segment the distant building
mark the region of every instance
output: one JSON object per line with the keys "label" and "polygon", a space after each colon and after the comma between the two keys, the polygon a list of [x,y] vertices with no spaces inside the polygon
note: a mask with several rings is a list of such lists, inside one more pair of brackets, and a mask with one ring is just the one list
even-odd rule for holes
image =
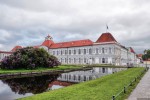
{"label": "distant building", "polygon": [[[57,57],[59,61],[63,64],[110,64],[117,65],[130,66],[136,64],[137,64],[137,57],[135,52],[132,47],[126,48],[128,47],[123,46],[119,43],[116,40],[112,35],[111,33],[103,33],[97,40],[96,42],[91,41],[90,39],[80,40],[65,42],[56,43],[54,42],[52,37],[49,35],[45,38],[45,40],[42,44],[38,46],[33,46],[36,48],[43,48],[49,52],[51,54]],[[11,51],[13,52],[18,49],[22,48],[21,46],[17,46]]]}
{"label": "distant building", "polygon": [[0,62],[4,57],[8,56],[12,54],[12,52],[2,51],[0,51]]}
{"label": "distant building", "polygon": [[140,61],[140,63],[143,63],[143,57],[142,59],[143,54],[137,54],[137,59],[141,60]]}

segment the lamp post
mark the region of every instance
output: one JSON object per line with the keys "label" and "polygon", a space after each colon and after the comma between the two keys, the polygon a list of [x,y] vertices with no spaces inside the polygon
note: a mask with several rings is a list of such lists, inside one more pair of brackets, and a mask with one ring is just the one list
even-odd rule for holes
{"label": "lamp post", "polygon": [[[147,58],[145,55],[146,62],[146,69],[147,67]],[[147,52],[145,52],[145,54],[146,56]]]}

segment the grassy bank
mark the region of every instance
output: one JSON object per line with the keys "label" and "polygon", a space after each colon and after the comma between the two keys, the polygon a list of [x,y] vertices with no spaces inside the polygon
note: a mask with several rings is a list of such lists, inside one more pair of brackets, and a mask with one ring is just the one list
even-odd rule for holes
{"label": "grassy bank", "polygon": [[[91,81],[90,81],[83,83],[78,84],[64,88],[56,90],[43,93],[35,95],[30,97],[23,98],[20,100],[111,100],[113,95],[114,95],[121,91],[122,88],[126,85],[132,80],[139,75],[144,68],[133,68],[123,71],[110,75],[105,76],[95,80]],[[120,100],[124,99],[124,95],[123,94],[120,98]]]}
{"label": "grassy bank", "polygon": [[81,68],[81,66],[75,66],[71,65],[65,66],[67,65],[62,65],[57,67],[51,68],[40,68],[33,70],[20,69],[16,70],[6,70],[0,69],[0,74],[14,73],[25,72],[36,72],[45,71],[58,70],[63,70],[74,69]]}
{"label": "grassy bank", "polygon": [[6,74],[13,73],[28,72],[35,72],[46,71],[59,70],[63,70],[76,69],[86,67],[90,67],[88,68],[93,67],[110,67],[117,68],[121,68],[122,66],[107,65],[96,64],[94,65],[62,65],[57,67],[51,68],[39,68],[32,70],[21,69],[13,70],[6,70],[0,69],[0,74]]}

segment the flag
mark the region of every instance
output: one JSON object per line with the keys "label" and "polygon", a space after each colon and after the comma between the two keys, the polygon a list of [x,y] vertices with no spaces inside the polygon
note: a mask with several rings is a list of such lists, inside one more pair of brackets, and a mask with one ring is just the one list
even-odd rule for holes
{"label": "flag", "polygon": [[106,27],[107,31],[109,29],[107,24]]}

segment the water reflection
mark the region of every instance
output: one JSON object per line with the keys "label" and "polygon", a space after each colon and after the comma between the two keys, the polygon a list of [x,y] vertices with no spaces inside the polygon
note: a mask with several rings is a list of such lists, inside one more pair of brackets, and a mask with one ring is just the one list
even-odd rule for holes
{"label": "water reflection", "polygon": [[91,70],[81,71],[77,71],[66,73],[61,74],[61,75],[56,79],[60,81],[75,82],[82,82],[92,80],[108,74],[111,74],[122,70],[126,70],[126,68],[108,68],[104,67],[106,68],[94,68]]}
{"label": "water reflection", "polygon": [[69,86],[75,83],[87,81],[98,78],[102,76],[123,70],[126,70],[126,68],[92,68],[94,69],[83,71],[75,71],[67,73],[57,74],[50,74],[39,76],[32,76],[28,77],[16,78],[4,79],[0,80],[0,88],[1,86],[0,93],[0,99],[3,100],[12,100],[23,97],[29,96],[35,94],[44,92],[48,90],[52,90]]}
{"label": "water reflection", "polygon": [[73,84],[75,83],[67,82],[65,82],[56,80],[54,81],[49,84],[49,86],[48,90],[52,90],[61,88],[72,85]]}
{"label": "water reflection", "polygon": [[[17,95],[17,98],[31,95],[39,93],[45,92],[49,86],[49,84],[53,81],[57,79],[58,75],[59,74],[54,74],[56,75],[48,75],[38,76],[30,77],[18,78],[8,79],[0,81],[1,84],[0,85],[2,85],[4,90],[0,89],[0,97],[4,99],[2,100],[8,100],[17,99],[15,98]],[[8,94],[6,95],[4,95],[4,94],[5,91],[5,94]],[[14,96],[9,96],[12,95]]]}

